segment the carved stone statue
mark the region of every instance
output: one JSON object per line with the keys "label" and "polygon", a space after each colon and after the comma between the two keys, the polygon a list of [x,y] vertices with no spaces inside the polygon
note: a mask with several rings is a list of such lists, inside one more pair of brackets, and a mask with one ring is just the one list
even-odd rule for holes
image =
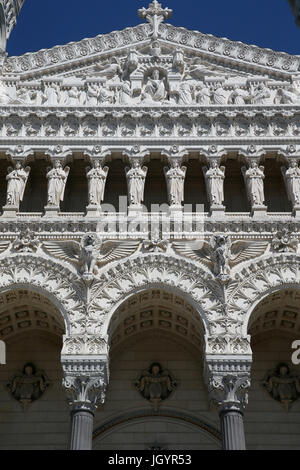
{"label": "carved stone statue", "polygon": [[264,381],[263,380],[263,385],[267,391],[273,399],[278,401],[288,410],[293,402],[299,398],[300,394],[300,378],[292,374],[289,367],[286,363],[281,363],[277,365],[276,369],[268,372]]}
{"label": "carved stone statue", "polygon": [[68,91],[67,105],[70,106],[78,106],[80,103],[80,97],[81,93],[79,89],[76,87],[71,87]]}
{"label": "carved stone statue", "polygon": [[124,81],[120,84],[118,96],[118,100],[119,104],[124,105],[128,105],[132,104],[132,97],[133,95],[130,82],[128,81]]}
{"label": "carved stone statue", "polygon": [[148,370],[144,370],[135,385],[137,389],[145,399],[149,401],[153,406],[155,410],[157,410],[162,401],[167,399],[174,390],[176,389],[177,385],[176,381],[168,370],[164,370],[159,363],[152,363]]}
{"label": "carved stone statue", "polygon": [[7,206],[14,206],[19,208],[20,203],[23,199],[24,194],[27,182],[30,172],[30,167],[23,168],[21,162],[16,162],[14,170],[11,166],[8,169],[8,175],[6,176],[7,184],[7,203],[6,201]]}
{"label": "carved stone statue", "polygon": [[294,159],[290,161],[289,167],[287,170],[283,165],[281,168],[287,191],[288,197],[294,207],[296,206],[300,206],[300,169],[297,161],[298,160]]}
{"label": "carved stone statue", "polygon": [[132,168],[126,167],[125,170],[127,182],[129,202],[130,206],[134,205],[135,206],[140,206],[144,199],[144,191],[145,181],[148,170],[146,166],[141,167],[141,163],[140,163],[139,159],[132,159]]}
{"label": "carved stone statue", "polygon": [[112,104],[113,102],[114,92],[109,90],[106,83],[104,83],[99,87],[98,96],[98,104],[104,104],[102,105],[108,104]]}
{"label": "carved stone statue", "polygon": [[212,103],[216,105],[221,105],[226,104],[227,101],[225,93],[222,87],[220,86],[215,86],[213,90],[212,91],[211,97],[212,99]]}
{"label": "carved stone statue", "polygon": [[13,377],[11,381],[7,384],[7,388],[8,388],[12,396],[20,403],[24,410],[26,410],[29,404],[38,399],[42,396],[46,389],[49,385],[49,382],[46,376],[45,372],[36,369],[35,365],[32,363],[26,363],[22,369],[24,370],[17,375]]}
{"label": "carved stone statue", "polygon": [[276,104],[299,104],[300,98],[299,94],[294,89],[290,89],[280,88],[277,92],[274,102]]}
{"label": "carved stone statue", "polygon": [[218,160],[213,160],[209,169],[207,167],[203,167],[203,171],[206,183],[207,190],[209,201],[212,206],[216,205],[221,206],[224,200],[224,188],[225,170],[225,166],[218,167]]}
{"label": "carved stone statue", "polygon": [[264,183],[263,181],[265,177],[264,172],[264,167],[262,166],[258,167],[257,161],[251,160],[250,167],[247,171],[246,167],[242,167],[242,172],[245,180],[248,197],[251,203],[252,207],[257,206],[263,206],[265,198],[264,193]]}
{"label": "carved stone statue", "polygon": [[271,96],[270,90],[269,89],[266,85],[262,84],[260,84],[253,90],[252,88],[250,93],[251,95],[251,103],[254,104],[267,104]]}
{"label": "carved stone statue", "polygon": [[283,253],[288,252],[296,252],[299,244],[297,237],[293,237],[289,230],[285,227],[281,231],[277,232],[277,233],[272,240],[271,245],[272,250],[275,252]]}
{"label": "carved stone statue", "polygon": [[99,268],[106,264],[131,255],[140,247],[140,241],[125,241],[107,240],[103,242],[93,233],[84,235],[80,243],[71,240],[65,241],[45,241],[43,244],[43,248],[51,255],[56,258],[64,260],[75,266],[81,273],[90,277],[92,275],[97,274]]}
{"label": "carved stone statue", "polygon": [[143,88],[141,97],[142,101],[147,102],[161,102],[165,100],[167,96],[167,93],[164,79],[160,79],[160,74],[158,69],[155,69],[153,72],[151,77],[148,77],[147,81]]}
{"label": "carved stone statue", "polygon": [[86,170],[86,174],[88,181],[88,195],[89,205],[93,205],[100,206],[102,201],[104,200],[104,196],[106,181],[109,169],[106,165],[103,169],[99,160],[97,160],[92,163],[92,168],[87,166]]}
{"label": "carved stone statue", "polygon": [[12,99],[9,94],[7,88],[4,83],[0,79],[0,104],[6,105],[11,103]]}
{"label": "carved stone statue", "polygon": [[98,104],[99,85],[96,83],[88,83],[86,87],[86,104],[89,106],[97,106]]}
{"label": "carved stone statue", "polygon": [[110,61],[110,63],[103,66],[96,66],[94,75],[101,77],[105,77],[109,80],[113,78],[117,75],[120,77],[122,74],[122,70],[117,59],[114,56]]}
{"label": "carved stone statue", "polygon": [[203,85],[204,86],[197,86],[196,89],[196,102],[201,105],[204,106],[211,104],[211,91],[207,87]]}
{"label": "carved stone statue", "polygon": [[70,169],[67,165],[63,170],[60,160],[56,160],[52,169],[48,168],[48,171],[46,176],[48,181],[48,198],[47,202],[48,206],[59,207],[61,201],[63,201],[64,197],[65,188]]}
{"label": "carved stone statue", "polygon": [[41,100],[42,104],[46,104],[49,106],[56,106],[60,101],[60,89],[58,85],[54,83],[53,83],[46,86],[45,87],[43,92],[41,96]]}
{"label": "carved stone statue", "polygon": [[13,243],[12,246],[14,250],[14,251],[19,252],[26,252],[24,253],[36,252],[40,244],[40,242],[38,238],[33,231],[31,231],[28,227],[25,231],[21,231],[19,235]]}
{"label": "carved stone statue", "polygon": [[241,87],[236,86],[235,87],[228,100],[228,104],[239,105],[245,105],[250,99],[251,98],[249,94],[246,90],[239,88]]}
{"label": "carved stone statue", "polygon": [[184,166],[180,167],[180,161],[175,158],[170,160],[171,167],[164,167],[164,172],[167,184],[168,193],[169,201],[170,206],[180,206],[184,200],[184,183],[186,175],[187,168]]}
{"label": "carved stone statue", "polygon": [[193,104],[193,98],[191,86],[189,82],[187,81],[182,81],[179,87],[178,94],[178,104],[181,105],[188,105]]}
{"label": "carved stone statue", "polygon": [[204,240],[192,241],[174,242],[172,246],[175,252],[177,252],[182,256],[190,258],[210,268],[215,275],[220,276],[228,276],[232,267],[244,261],[260,256],[265,252],[269,242],[237,241],[231,242],[230,236],[218,235],[213,235],[208,243]]}
{"label": "carved stone statue", "polygon": [[81,250],[80,254],[79,259],[81,266],[82,273],[85,275],[93,275],[101,246],[102,242],[95,234],[87,234],[82,237],[81,244]]}

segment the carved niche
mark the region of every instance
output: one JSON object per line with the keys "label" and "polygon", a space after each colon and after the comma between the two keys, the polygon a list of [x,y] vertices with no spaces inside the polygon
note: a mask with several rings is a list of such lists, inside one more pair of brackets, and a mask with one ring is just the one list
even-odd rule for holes
{"label": "carved niche", "polygon": [[140,393],[144,399],[148,400],[153,407],[156,412],[163,401],[167,399],[177,387],[177,383],[172,374],[167,370],[162,367],[160,363],[156,362],[152,362],[147,370],[142,371],[139,378],[135,383],[136,388]]}

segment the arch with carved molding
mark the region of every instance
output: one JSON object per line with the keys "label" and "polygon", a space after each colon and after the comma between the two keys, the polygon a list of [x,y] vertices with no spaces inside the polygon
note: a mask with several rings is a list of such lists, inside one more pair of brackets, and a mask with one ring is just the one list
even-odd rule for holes
{"label": "arch with carved molding", "polygon": [[96,427],[93,433],[93,439],[94,447],[100,444],[103,439],[111,433],[124,428],[132,423],[139,422],[146,422],[152,418],[161,420],[164,419],[170,420],[171,423],[181,423],[192,430],[197,431],[207,437],[219,447],[221,444],[221,433],[214,425],[204,420],[200,417],[195,416],[195,414],[191,414],[186,411],[165,407],[163,410],[155,411],[142,408],[137,408],[112,416],[102,423],[99,423]]}
{"label": "arch with carved molding", "polygon": [[143,254],[139,253],[138,255],[122,261],[104,271],[91,288],[89,307],[90,334],[99,334],[103,337],[107,337],[111,320],[120,305],[133,295],[149,289],[160,289],[172,292],[182,297],[194,307],[202,321],[205,332],[209,333],[214,319],[223,311],[222,292],[220,284],[215,280],[213,275],[197,264],[169,254],[159,253]]}
{"label": "arch with carved molding", "polygon": [[13,289],[20,289],[25,288],[39,293],[46,297],[57,307],[61,314],[65,327],[66,335],[69,335],[78,330],[85,315],[86,309],[83,298],[83,290],[82,281],[72,272],[67,268],[50,260],[37,255],[25,253],[27,254],[16,254],[6,255],[0,262],[0,294],[7,292]]}
{"label": "arch with carved molding", "polygon": [[285,289],[300,289],[300,254],[292,253],[274,253],[255,262],[249,263],[236,274],[234,279],[229,285],[227,290],[228,294],[227,300],[228,314],[237,317],[242,321],[241,334],[247,336],[248,327],[251,316],[257,305],[265,298],[275,292]]}

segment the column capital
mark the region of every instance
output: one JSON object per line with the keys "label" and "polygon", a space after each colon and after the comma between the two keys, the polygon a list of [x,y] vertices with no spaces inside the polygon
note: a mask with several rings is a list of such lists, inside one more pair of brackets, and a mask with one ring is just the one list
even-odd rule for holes
{"label": "column capital", "polygon": [[109,378],[109,369],[108,356],[101,356],[62,356],[63,380],[63,386],[66,392],[69,403],[73,411],[87,411],[94,413],[97,407],[105,402],[105,393]]}
{"label": "column capital", "polygon": [[250,375],[252,359],[251,355],[242,356],[236,357],[231,356],[210,357],[206,357],[205,363],[204,374],[205,381],[207,386],[211,402],[217,405],[220,414],[229,411],[237,411],[242,413],[248,402],[248,392],[251,383],[250,379]]}

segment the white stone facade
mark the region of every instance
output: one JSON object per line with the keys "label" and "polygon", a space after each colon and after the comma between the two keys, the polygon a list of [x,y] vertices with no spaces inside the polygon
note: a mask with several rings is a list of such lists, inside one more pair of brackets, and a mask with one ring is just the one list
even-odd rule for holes
{"label": "white stone facade", "polygon": [[[299,339],[300,229],[300,58],[175,27],[165,22],[173,13],[155,1],[138,13],[147,22],[118,32],[4,60],[0,88],[0,200],[3,210],[0,220],[0,338],[7,343],[7,364],[0,369],[3,385],[27,362],[33,362],[49,376],[50,387],[24,412],[6,388],[1,393],[1,449],[64,449],[68,441],[68,401],[73,411],[71,448],[144,449],[156,447],[167,449],[214,449],[225,448],[244,448],[244,429],[247,448],[300,449],[300,400],[294,400],[287,412],[283,407],[284,397],[276,400],[262,386],[266,372],[285,361],[297,375],[297,365],[291,365],[292,341]],[[159,363],[177,379],[176,390],[156,408],[138,392],[133,383],[153,363]],[[81,437],[81,421],[87,419],[90,435]],[[233,426],[235,440],[227,441],[228,427]]]}

